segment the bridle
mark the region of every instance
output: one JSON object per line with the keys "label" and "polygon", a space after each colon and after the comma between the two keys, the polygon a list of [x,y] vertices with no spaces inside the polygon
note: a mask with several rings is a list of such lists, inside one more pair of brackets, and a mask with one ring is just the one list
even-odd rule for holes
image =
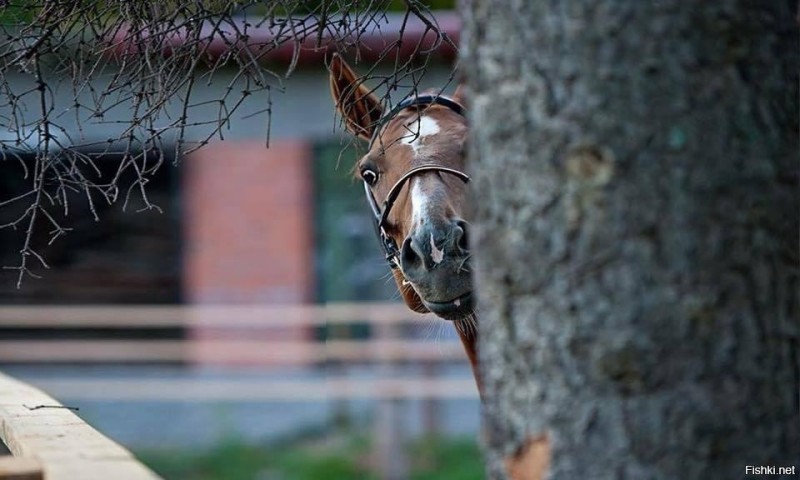
{"label": "bridle", "polygon": [[[384,201],[381,209],[374,197],[368,183],[364,181],[365,195],[375,218],[376,231],[385,254],[386,259],[392,269],[398,268],[398,263],[396,259],[400,252],[395,241],[386,231],[386,226],[389,214],[403,186],[416,175],[426,172],[442,172],[452,174],[467,183],[471,178],[465,173],[455,169],[434,164],[428,164],[415,167],[406,172],[391,188]],[[456,102],[448,98],[436,95],[411,96],[402,101],[385,115],[376,127],[370,143],[370,148],[378,136],[381,126],[390,120],[405,108],[416,106],[430,106],[435,104],[444,106],[464,117],[464,108]]]}

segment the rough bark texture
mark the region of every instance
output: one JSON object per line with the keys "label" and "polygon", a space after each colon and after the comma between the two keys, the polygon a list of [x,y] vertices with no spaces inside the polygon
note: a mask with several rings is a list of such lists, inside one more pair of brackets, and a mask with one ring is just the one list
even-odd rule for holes
{"label": "rough bark texture", "polygon": [[[795,1],[723,0],[709,2],[466,0],[462,67],[469,87],[472,129],[470,163],[475,182],[475,235],[480,315],[480,353],[485,391],[486,440],[491,478],[503,478],[508,460],[534,478],[534,469],[547,467],[551,479],[744,479],[746,465],[796,466],[800,472],[800,331],[798,289],[798,34]],[[549,464],[520,458],[535,450],[549,456]]]}

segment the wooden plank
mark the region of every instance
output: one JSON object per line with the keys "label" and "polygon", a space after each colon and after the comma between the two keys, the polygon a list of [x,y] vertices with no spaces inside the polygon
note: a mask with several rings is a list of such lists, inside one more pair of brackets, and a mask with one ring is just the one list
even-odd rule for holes
{"label": "wooden plank", "polygon": [[41,463],[47,480],[105,480],[111,478],[121,480],[151,480],[160,478],[133,457],[129,451],[109,439],[81,420],[76,414],[36,388],[0,373],[0,437],[14,456],[34,458]]}
{"label": "wooden plank", "polygon": [[437,362],[462,361],[466,359],[463,347],[459,342],[433,342],[398,340],[370,340],[366,341],[336,340],[324,342],[287,342],[236,340],[201,340],[191,342],[192,360],[199,363],[232,364],[304,365],[330,361],[361,362],[374,362],[433,361]]}
{"label": "wooden plank", "polygon": [[180,341],[91,340],[12,340],[8,341],[0,341],[0,362],[10,363],[17,362],[170,362],[184,361],[188,358],[187,354],[188,342]]}
{"label": "wooden plank", "polygon": [[474,379],[470,377],[439,379],[411,378],[358,378],[337,377],[333,378],[302,380],[244,379],[231,380],[219,379],[160,379],[154,378],[88,379],[84,378],[37,380],[36,384],[70,401],[163,401],[196,402],[235,401],[241,402],[270,401],[315,402],[346,399],[414,399],[430,398],[445,399],[478,399],[478,394]]}
{"label": "wooden plank", "polygon": [[360,341],[338,340],[323,342],[273,341],[236,339],[204,340],[16,340],[0,341],[0,362],[11,363],[63,362],[122,362],[131,363],[154,362],[191,362],[250,365],[302,365],[330,361],[369,362],[410,361],[459,361],[465,358],[461,344],[453,341],[443,342],[432,342],[400,340],[380,340]]}
{"label": "wooden plank", "polygon": [[0,306],[0,326],[7,327],[43,328],[97,327],[108,328],[155,327],[170,327],[183,325],[185,321],[183,316],[185,312],[180,307],[170,306],[106,306],[102,305],[90,306],[55,305],[51,306],[6,306]]}
{"label": "wooden plank", "polygon": [[364,322],[371,324],[392,323],[424,323],[438,321],[433,315],[422,315],[411,312],[404,305],[396,303],[335,303],[324,305],[251,305],[164,306],[142,305],[130,306],[108,305],[84,306],[0,306],[0,327],[51,328],[97,328],[176,327],[275,328],[280,327],[318,326]]}
{"label": "wooden plank", "polygon": [[44,480],[44,473],[41,463],[36,459],[28,457],[16,457],[5,455],[7,456],[0,456],[0,480]]}

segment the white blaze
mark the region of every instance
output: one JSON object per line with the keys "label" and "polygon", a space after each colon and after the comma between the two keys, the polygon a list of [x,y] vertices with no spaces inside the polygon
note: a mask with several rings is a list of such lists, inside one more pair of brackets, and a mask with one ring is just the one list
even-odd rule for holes
{"label": "white blaze", "polygon": [[420,185],[419,179],[415,178],[411,180],[412,184],[411,194],[412,208],[412,221],[414,226],[418,225],[427,213],[429,200],[427,196],[424,193]]}
{"label": "white blaze", "polygon": [[[402,138],[402,143],[412,148],[415,156],[418,156],[423,148],[422,140],[426,137],[440,133],[440,128],[437,122],[433,119],[424,115],[417,121],[411,122],[408,126],[408,134]],[[421,186],[419,179],[412,179],[411,195],[412,209],[412,221],[414,226],[419,225],[428,212],[429,199],[425,194]],[[438,264],[442,262],[444,257],[444,251],[436,246],[433,235],[431,234],[430,242],[431,250],[431,257],[434,263]]]}
{"label": "white blaze", "polygon": [[[402,143],[411,147],[416,156],[423,146],[420,141],[425,137],[439,133],[440,129],[438,123],[433,119],[424,115],[418,121],[410,122],[408,134],[402,138]],[[414,177],[411,181],[412,218],[415,226],[426,215],[428,206],[428,199],[421,188],[419,180]]]}
{"label": "white blaze", "polygon": [[423,146],[420,141],[425,137],[437,134],[440,130],[438,123],[433,119],[427,116],[419,117],[419,120],[411,122],[408,126],[408,132],[402,139],[402,143],[409,146],[413,149],[415,155],[418,155],[420,150]]}
{"label": "white blaze", "polygon": [[[419,225],[428,212],[429,199],[424,193],[420,184],[419,179],[412,179],[411,199],[412,205],[412,222],[415,227]],[[444,251],[436,246],[433,233],[430,234],[431,258],[435,264],[441,263],[444,258]]]}

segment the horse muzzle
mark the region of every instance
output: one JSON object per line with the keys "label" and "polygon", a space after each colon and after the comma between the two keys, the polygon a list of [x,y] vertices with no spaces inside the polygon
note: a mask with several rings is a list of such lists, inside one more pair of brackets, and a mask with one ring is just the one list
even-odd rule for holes
{"label": "horse muzzle", "polygon": [[400,250],[400,264],[403,274],[412,285],[425,306],[434,314],[448,320],[457,320],[469,316],[474,308],[472,278],[469,266],[470,253],[467,242],[467,223],[459,219],[420,225],[404,241]]}

